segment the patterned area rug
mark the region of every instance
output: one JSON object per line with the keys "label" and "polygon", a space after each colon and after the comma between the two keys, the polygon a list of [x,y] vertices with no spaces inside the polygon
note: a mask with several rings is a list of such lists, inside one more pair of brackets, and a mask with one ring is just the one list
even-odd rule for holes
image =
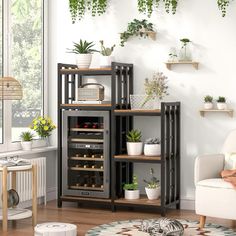
{"label": "patterned area rug", "polygon": [[[131,236],[149,236],[149,234],[140,231],[139,228],[141,224],[142,220],[132,220],[128,221],[119,221],[108,224],[101,225],[90,230],[89,230],[85,236],[116,236],[120,235]],[[212,236],[236,236],[236,232],[234,230],[215,224],[207,223],[202,231],[198,227],[198,223],[200,222],[194,221],[183,220],[179,220],[177,221],[181,222],[185,229],[184,232],[184,236],[195,236],[199,235]],[[159,234],[157,235],[161,235],[163,234]]]}

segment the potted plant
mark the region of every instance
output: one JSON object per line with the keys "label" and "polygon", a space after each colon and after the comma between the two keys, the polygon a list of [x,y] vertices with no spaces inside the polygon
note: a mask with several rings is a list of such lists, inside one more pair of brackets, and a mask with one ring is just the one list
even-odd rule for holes
{"label": "potted plant", "polygon": [[144,155],[147,156],[159,156],[161,153],[161,147],[159,138],[150,138],[145,141],[144,150]]}
{"label": "potted plant", "polygon": [[33,134],[29,131],[24,131],[26,132],[22,132],[20,135],[22,150],[31,150],[32,148],[32,142],[34,135],[35,134]]}
{"label": "potted plant", "polygon": [[77,43],[73,42],[74,46],[74,48],[73,49],[69,49],[69,53],[73,53],[76,54],[76,63],[79,69],[89,68],[89,67],[91,63],[92,58],[92,54],[93,52],[97,52],[97,50],[93,49],[94,45],[94,43],[92,42],[88,42],[85,40],[80,39],[79,43]]}
{"label": "potted plant", "polygon": [[221,110],[227,109],[226,98],[221,96],[219,96],[217,100],[217,107],[220,111]]}
{"label": "potted plant", "polygon": [[115,47],[115,43],[110,49],[109,47],[105,47],[104,44],[103,40],[100,40],[101,49],[100,54],[101,54],[100,59],[100,67],[111,67],[112,58],[111,55]]}
{"label": "potted plant", "polygon": [[154,172],[153,168],[150,169],[151,179],[148,181],[144,179],[143,181],[148,185],[145,188],[146,193],[149,200],[154,200],[159,198],[160,196],[160,187],[159,180],[154,176]]}
{"label": "potted plant", "polygon": [[127,151],[128,155],[140,155],[142,154],[143,144],[141,140],[142,134],[141,136],[141,131],[133,129],[134,130],[129,131],[127,135],[126,134],[127,140]]}
{"label": "potted plant", "polygon": [[209,95],[206,95],[204,98],[204,109],[209,110],[209,109],[213,109],[213,97]]}
{"label": "potted plant", "polygon": [[52,121],[51,118],[47,117],[40,116],[36,118],[35,118],[30,126],[30,128],[34,130],[38,135],[41,139],[45,140],[47,146],[49,146],[49,137],[51,134],[51,133],[56,127]]}
{"label": "potted plant", "polygon": [[183,38],[181,39],[180,40],[180,41],[182,44],[180,51],[179,60],[182,61],[190,61],[192,60],[191,55],[190,49],[189,48],[189,44],[191,41],[187,38]]}
{"label": "potted plant", "polygon": [[138,183],[137,176],[135,175],[133,175],[132,183],[126,184],[124,184],[123,189],[125,192],[125,199],[131,200],[135,199],[139,199],[140,197],[140,192],[138,188]]}

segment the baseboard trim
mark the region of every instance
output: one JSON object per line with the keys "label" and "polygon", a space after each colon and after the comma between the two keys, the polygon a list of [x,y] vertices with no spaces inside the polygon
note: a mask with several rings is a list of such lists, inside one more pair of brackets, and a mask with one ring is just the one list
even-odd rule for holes
{"label": "baseboard trim", "polygon": [[195,200],[191,199],[181,199],[181,209],[186,210],[195,210]]}
{"label": "baseboard trim", "polygon": [[47,194],[46,192],[47,198],[46,196],[47,201],[51,201],[57,199],[57,187],[52,187],[47,189]]}

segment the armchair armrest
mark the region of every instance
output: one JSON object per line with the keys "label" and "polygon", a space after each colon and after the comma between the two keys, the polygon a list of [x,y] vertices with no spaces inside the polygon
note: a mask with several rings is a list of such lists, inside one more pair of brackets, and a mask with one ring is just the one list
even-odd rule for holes
{"label": "armchair armrest", "polygon": [[220,177],[220,173],[223,169],[224,168],[224,164],[225,156],[222,154],[216,154],[212,155],[204,155],[198,156],[195,160],[194,175],[194,179],[195,185],[200,181],[205,179],[214,178],[218,178]]}

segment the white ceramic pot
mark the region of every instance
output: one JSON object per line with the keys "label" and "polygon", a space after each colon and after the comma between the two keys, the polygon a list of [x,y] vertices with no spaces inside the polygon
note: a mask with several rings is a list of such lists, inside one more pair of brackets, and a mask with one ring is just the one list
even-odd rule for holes
{"label": "white ceramic pot", "polygon": [[159,198],[160,196],[160,187],[154,189],[145,187],[145,189],[147,196],[149,200],[154,200]]}
{"label": "white ceramic pot", "polygon": [[100,68],[107,68],[111,67],[112,60],[113,62],[114,60],[112,56],[105,56],[101,55],[100,58]]}
{"label": "white ceramic pot", "polygon": [[159,144],[145,144],[144,147],[144,155],[149,156],[159,156],[161,153],[161,145]]}
{"label": "white ceramic pot", "polygon": [[127,142],[127,151],[128,155],[141,155],[143,150],[143,143],[141,142]]}
{"label": "white ceramic pot", "polygon": [[21,141],[22,150],[32,150],[32,141]]}
{"label": "white ceramic pot", "polygon": [[125,190],[125,199],[132,200],[141,198],[140,197],[140,191],[138,190]]}
{"label": "white ceramic pot", "polygon": [[219,110],[223,110],[227,109],[227,104],[225,103],[219,103],[218,101],[217,106],[217,107]]}
{"label": "white ceramic pot", "polygon": [[207,102],[205,102],[204,105],[204,109],[208,110],[213,109],[213,103]]}
{"label": "white ceramic pot", "polygon": [[92,54],[76,54],[76,63],[79,69],[84,69],[89,68],[89,67],[91,63],[92,58]]}

